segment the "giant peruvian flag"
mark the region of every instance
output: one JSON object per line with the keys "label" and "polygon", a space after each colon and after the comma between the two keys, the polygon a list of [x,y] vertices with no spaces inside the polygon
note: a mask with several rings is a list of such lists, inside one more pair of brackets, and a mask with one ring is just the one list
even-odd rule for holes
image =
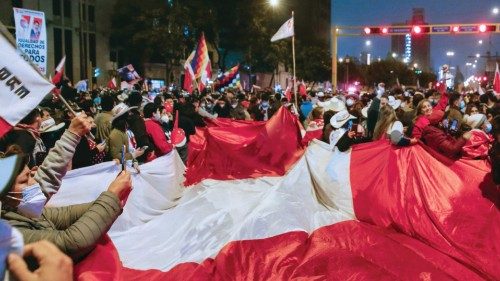
{"label": "giant peruvian flag", "polygon": [[0,33],[0,99],[1,103],[0,110],[0,137],[6,133],[34,109],[41,101],[54,87],[51,83],[44,78],[37,70],[20,56],[16,49],[3,34]]}
{"label": "giant peruvian flag", "polygon": [[[191,185],[187,188],[182,184],[184,167],[175,151],[141,167],[141,173],[133,175],[133,187],[123,212],[109,231],[108,235],[86,259],[75,266],[75,277],[80,280],[486,280],[500,280],[500,224],[498,191],[491,181],[490,166],[484,161],[461,160],[452,162],[439,157],[426,147],[393,148],[386,140],[356,146],[349,152],[332,151],[328,144],[315,140],[304,150],[295,136],[299,128],[288,125],[295,117],[282,108],[270,121],[273,125],[268,127],[259,123],[222,121],[208,124],[208,132],[198,131],[196,137],[191,139],[197,149],[203,146],[209,152],[190,154],[187,175]],[[63,181],[63,186],[48,204],[55,206],[87,202],[96,198],[116,176],[120,168],[111,162],[70,172]],[[286,154],[281,146],[293,143],[294,153]],[[218,152],[220,165],[212,165],[211,159]],[[190,173],[203,173],[202,178]],[[241,152],[245,157],[237,158]]]}

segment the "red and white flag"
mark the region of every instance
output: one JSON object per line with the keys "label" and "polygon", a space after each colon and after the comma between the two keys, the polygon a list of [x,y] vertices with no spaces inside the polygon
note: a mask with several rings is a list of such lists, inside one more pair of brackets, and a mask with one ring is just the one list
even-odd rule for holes
{"label": "red and white flag", "polygon": [[184,74],[184,78],[183,89],[188,92],[191,93],[193,92],[193,83],[195,80],[195,75],[191,63],[193,60],[195,55],[195,51],[194,50],[186,60],[184,66],[184,70],[185,70]]}
{"label": "red and white flag", "polygon": [[108,82],[107,87],[111,89],[116,89],[117,87],[116,78],[114,77],[109,81]]}
{"label": "red and white flag", "polygon": [[[133,187],[123,212],[109,231],[107,236],[87,258],[75,266],[75,279],[84,280],[382,280],[493,280],[500,279],[500,242],[498,238],[500,214],[495,206],[495,187],[488,176],[491,168],[486,161],[469,160],[449,161],[420,145],[395,149],[385,140],[356,146],[344,153],[333,149],[327,144],[314,139],[305,151],[300,143],[294,116],[283,108],[267,122],[214,120],[190,139],[187,178],[191,185],[187,188],[182,186],[184,167],[176,151],[141,166],[141,173],[133,175]],[[56,206],[88,202],[95,199],[112,182],[120,168],[111,162],[69,172],[59,192],[51,198],[49,205]]]}
{"label": "red and white flag", "polygon": [[60,84],[64,77],[64,69],[66,57],[65,55],[61,60],[57,66],[55,70],[55,73],[51,80],[54,85],[58,86],[58,84]]}
{"label": "red and white flag", "polygon": [[0,99],[1,103],[0,110],[0,137],[6,133],[34,109],[41,101],[55,86],[45,79],[37,70],[20,56],[15,47],[11,44],[7,38],[0,34]]}
{"label": "red and white flag", "polygon": [[498,63],[496,63],[496,67],[494,79],[493,85],[494,85],[493,89],[497,95],[500,94],[500,74],[499,67]]}

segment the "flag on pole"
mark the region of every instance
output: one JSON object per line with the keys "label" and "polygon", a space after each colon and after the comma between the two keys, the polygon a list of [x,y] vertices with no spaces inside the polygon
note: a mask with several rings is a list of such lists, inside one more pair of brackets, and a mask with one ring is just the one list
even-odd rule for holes
{"label": "flag on pole", "polygon": [[211,64],[208,52],[208,47],[205,38],[204,33],[202,33],[196,48],[194,57],[191,63],[191,66],[193,70],[195,79],[199,79],[198,90],[201,91],[205,88],[208,83],[208,81],[211,77]]}
{"label": "flag on pole", "polygon": [[496,67],[494,79],[493,85],[495,86],[493,88],[496,94],[500,94],[500,74],[499,67],[498,63],[496,63]]}
{"label": "flag on pole", "polygon": [[193,82],[195,79],[194,70],[193,72],[192,64],[191,64],[193,60],[195,55],[195,51],[193,51],[186,60],[184,66],[185,73],[184,78],[183,89],[191,94],[193,90]]}
{"label": "flag on pole", "polygon": [[51,77],[52,84],[53,84],[57,87],[53,89],[53,91],[54,93],[59,95],[60,93],[61,82],[62,82],[64,75],[64,68],[65,64],[66,56],[63,56],[63,57],[57,66],[55,70],[55,73],[53,77]]}
{"label": "flag on pole", "polygon": [[294,36],[294,18],[292,17],[287,21],[285,22],[271,39],[271,42],[275,42],[276,41]]}
{"label": "flag on pole", "polygon": [[239,72],[239,64],[224,73],[220,78],[218,78],[216,83],[215,88],[218,89],[225,87],[229,87],[241,89],[241,84]]}
{"label": "flag on pole", "polygon": [[66,56],[64,56],[56,67],[54,76],[51,80],[54,85],[59,86],[58,84],[60,84],[63,79],[64,75],[64,68],[65,64]]}
{"label": "flag on pole", "polygon": [[116,89],[117,87],[117,85],[116,78],[114,77],[108,82],[107,87],[111,89]]}
{"label": "flag on pole", "polygon": [[50,91],[54,88],[53,84],[46,80],[34,66],[24,60],[19,54],[16,49],[0,31],[0,53],[2,54],[0,60],[0,97],[2,106],[0,108],[0,137],[6,133],[34,109]]}

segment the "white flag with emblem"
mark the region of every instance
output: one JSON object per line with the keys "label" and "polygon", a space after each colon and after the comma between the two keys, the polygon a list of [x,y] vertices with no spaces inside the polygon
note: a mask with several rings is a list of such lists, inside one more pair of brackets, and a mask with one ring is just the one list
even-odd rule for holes
{"label": "white flag with emblem", "polygon": [[294,36],[294,18],[292,17],[282,25],[275,35],[271,38],[271,42],[273,42],[290,37]]}

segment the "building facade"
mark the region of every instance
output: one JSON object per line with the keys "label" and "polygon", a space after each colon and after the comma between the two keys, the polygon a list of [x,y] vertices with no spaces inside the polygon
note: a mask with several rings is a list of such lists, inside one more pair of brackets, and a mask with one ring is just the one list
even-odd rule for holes
{"label": "building facade", "polygon": [[[397,54],[399,58],[406,59],[405,63],[418,64],[418,68],[427,71],[431,71],[430,52],[430,35],[426,34],[415,34],[402,35],[394,35],[391,39],[391,52]],[[404,23],[396,23],[392,26],[405,25],[428,25],[425,21],[425,12],[423,8],[414,8],[413,11],[412,18]]]}
{"label": "building facade", "polygon": [[47,54],[47,75],[54,72],[55,68],[62,57],[66,54],[65,74],[74,83],[80,80],[86,79],[93,74],[92,68],[97,67],[101,69],[101,75],[96,78],[98,84],[105,84],[109,78],[108,70],[115,69],[117,64],[113,62],[113,53],[109,46],[109,39],[111,31],[111,16],[116,0],[2,0],[0,4],[0,21],[15,35],[15,30],[13,16],[13,7],[41,11],[45,13],[48,45]]}

